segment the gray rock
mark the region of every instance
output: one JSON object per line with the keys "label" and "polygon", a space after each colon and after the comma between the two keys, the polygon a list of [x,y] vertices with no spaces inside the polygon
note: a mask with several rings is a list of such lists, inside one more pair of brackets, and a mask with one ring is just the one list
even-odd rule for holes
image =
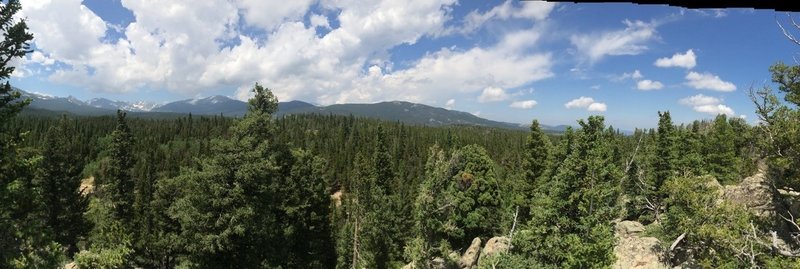
{"label": "gray rock", "polygon": [[482,243],[480,238],[476,237],[472,242],[470,246],[461,257],[459,263],[459,267],[463,269],[470,269],[476,267],[478,259],[480,254],[481,248],[481,243]]}
{"label": "gray rock", "polygon": [[489,257],[495,255],[506,252],[510,249],[510,239],[507,237],[494,237],[489,239],[484,247],[480,256],[479,260],[485,257]]}
{"label": "gray rock", "polygon": [[617,244],[614,249],[615,254],[617,259],[611,268],[618,269],[636,268],[639,269],[665,269],[669,268],[661,262],[664,253],[659,240],[653,237],[641,237],[641,233],[645,231],[645,227],[641,223],[633,221],[621,221],[615,225],[616,236],[618,240]]}

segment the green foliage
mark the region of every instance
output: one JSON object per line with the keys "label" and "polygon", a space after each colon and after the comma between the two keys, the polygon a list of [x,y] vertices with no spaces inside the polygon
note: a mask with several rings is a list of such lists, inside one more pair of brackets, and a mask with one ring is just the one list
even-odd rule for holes
{"label": "green foliage", "polygon": [[53,231],[53,239],[60,244],[68,248],[70,255],[77,251],[77,241],[88,232],[89,227],[83,217],[83,213],[87,208],[88,200],[82,196],[79,189],[81,182],[82,160],[74,154],[74,150],[70,135],[76,133],[72,127],[74,122],[63,116],[55,126],[50,127],[47,133],[47,138],[43,152],[43,158],[40,165],[41,169],[35,184],[42,190],[42,198],[44,202],[45,223]]}
{"label": "green foliage", "polygon": [[329,206],[325,179],[320,175],[324,168],[322,161],[302,151],[294,151],[272,140],[274,129],[272,117],[277,102],[270,91],[256,84],[254,88],[255,97],[250,101],[250,109],[245,117],[232,127],[230,139],[215,139],[211,146],[212,156],[202,160],[198,168],[188,170],[165,183],[183,188],[168,209],[168,215],[179,223],[181,229],[180,234],[188,252],[190,261],[198,267],[268,267],[277,266],[294,267],[301,264],[316,265],[329,263],[327,252],[330,241],[327,223]]}
{"label": "green foliage", "polygon": [[126,113],[122,111],[117,111],[117,123],[113,132],[109,136],[109,142],[107,150],[107,163],[102,167],[103,171],[99,173],[95,183],[98,185],[98,195],[108,199],[108,201],[114,204],[114,211],[111,215],[126,224],[132,224],[133,216],[133,206],[135,198],[134,189],[135,184],[132,174],[132,169],[135,164],[134,154],[132,148],[134,141],[131,131],[127,124],[126,117]]}
{"label": "green foliage", "polygon": [[415,236],[410,248],[406,250],[408,260],[424,264],[436,257],[448,257],[452,246],[467,246],[474,237],[488,238],[501,232],[505,223],[503,212],[506,208],[506,199],[501,191],[503,182],[495,175],[495,165],[483,148],[475,145],[470,145],[454,151],[448,155],[436,146],[431,148],[426,167],[426,175],[416,198],[414,211],[415,227]]}
{"label": "green foliage", "polygon": [[719,200],[721,186],[714,184],[714,177],[706,176],[701,177],[679,177],[671,179],[664,187],[670,197],[666,200],[668,211],[662,225],[663,238],[664,242],[670,242],[685,232],[685,237],[680,244],[680,251],[676,251],[675,259],[686,260],[691,260],[705,268],[740,268],[752,266],[750,258],[744,254],[755,254],[759,265],[766,254],[771,252],[766,243],[760,242],[759,221],[748,211],[727,201]]}
{"label": "green foliage", "polygon": [[[674,173],[674,164],[676,157],[676,153],[675,149],[676,143],[676,132],[669,111],[664,112],[659,112],[659,119],[656,142],[656,157],[653,174],[654,174],[654,181],[652,185],[652,189],[659,190],[666,180],[672,177]],[[656,194],[656,199],[660,199],[661,194]]]}
{"label": "green foliage", "polygon": [[23,141],[21,133],[10,127],[9,123],[30,101],[20,99],[20,93],[12,89],[8,81],[15,68],[10,63],[29,52],[29,45],[33,37],[28,31],[25,21],[15,14],[22,9],[18,0],[0,2],[0,30],[3,34],[3,39],[0,43],[0,81],[5,81],[0,86],[0,239],[0,267],[22,268],[51,267],[57,263],[60,251],[46,236],[47,230],[41,220],[42,211],[40,193],[33,184],[34,168],[38,158],[22,151],[18,145]]}
{"label": "green foliage", "polygon": [[613,246],[615,242],[610,221],[616,216],[618,188],[622,173],[613,160],[613,152],[608,141],[610,137],[604,134],[603,117],[593,116],[586,121],[580,121],[581,129],[577,134],[569,149],[564,150],[569,152],[565,160],[559,166],[553,179],[544,184],[537,190],[532,207],[539,209],[531,213],[531,218],[528,223],[529,232],[520,234],[519,241],[516,245],[515,253],[528,253],[544,265],[570,268],[607,267],[614,261]]}
{"label": "green foliage", "polygon": [[707,140],[705,151],[705,161],[708,172],[717,178],[721,184],[730,184],[737,183],[739,179],[740,173],[739,173],[741,161],[737,156],[735,140],[736,134],[724,114],[720,114],[715,119],[713,123],[712,129]]}
{"label": "green foliage", "polygon": [[67,261],[67,257],[63,250],[63,246],[55,242],[51,242],[48,244],[36,244],[32,245],[24,244],[21,250],[22,255],[13,260],[10,268],[61,268]]}
{"label": "green foliage", "polygon": [[550,268],[559,268],[554,266],[548,266],[538,263],[537,261],[526,255],[516,254],[501,253],[486,257],[481,257],[477,269],[505,269],[528,268],[539,268],[543,269]]}
{"label": "green foliage", "polygon": [[702,136],[700,133],[700,122],[696,121],[689,128],[682,128],[679,132],[677,147],[678,157],[676,161],[676,169],[679,176],[697,176],[703,174],[704,166],[704,162],[702,154]]}
{"label": "green foliage", "polygon": [[531,211],[536,209],[531,208],[534,193],[538,188],[546,180],[546,174],[550,166],[551,157],[550,153],[552,145],[549,139],[540,128],[537,120],[533,120],[531,124],[529,134],[525,144],[525,149],[523,153],[523,159],[522,166],[524,177],[521,181],[517,183],[513,192],[521,197],[516,197],[515,205],[521,206],[521,212],[518,217],[521,219],[529,219]]}
{"label": "green foliage", "polygon": [[93,226],[89,236],[90,247],[76,254],[75,259],[76,264],[82,268],[115,268],[128,267],[132,265],[132,234],[126,227],[125,223],[118,219],[113,217],[117,211],[107,197],[96,197],[90,200],[86,216]]}
{"label": "green foliage", "polygon": [[778,84],[778,89],[786,94],[784,97],[786,101],[795,105],[800,105],[800,66],[789,66],[781,62],[778,62],[770,67],[769,70],[772,75],[772,81]]}

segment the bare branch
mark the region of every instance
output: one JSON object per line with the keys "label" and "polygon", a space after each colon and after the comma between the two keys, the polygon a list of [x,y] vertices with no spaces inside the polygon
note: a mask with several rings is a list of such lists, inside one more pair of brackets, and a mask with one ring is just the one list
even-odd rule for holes
{"label": "bare branch", "polygon": [[781,255],[789,257],[800,257],[800,253],[797,253],[792,251],[786,250],[780,247],[779,248],[778,241],[777,232],[775,231],[770,231],[770,232],[772,236],[772,248]]}
{"label": "bare branch", "polygon": [[669,250],[670,252],[674,251],[674,250],[679,243],[685,238],[686,234],[685,232],[678,237],[676,239],[671,245]]}
{"label": "bare branch", "polygon": [[[782,31],[785,37],[787,37],[789,40],[798,45],[800,45],[800,41],[799,41],[790,33],[786,30],[780,22],[776,19],[776,23],[777,23],[779,27]],[[795,26],[799,28],[792,18],[787,14],[787,17],[790,17],[790,18]]]}
{"label": "bare branch", "polygon": [[790,215],[791,219],[790,218],[786,218],[784,215],[780,215],[781,218],[793,225],[797,232],[800,232],[800,227],[795,220],[795,218],[790,211],[788,211],[786,212]]}

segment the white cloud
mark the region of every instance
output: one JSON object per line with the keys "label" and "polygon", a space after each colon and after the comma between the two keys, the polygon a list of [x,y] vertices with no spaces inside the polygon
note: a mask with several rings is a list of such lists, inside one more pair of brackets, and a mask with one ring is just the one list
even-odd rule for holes
{"label": "white cloud", "polygon": [[[639,79],[643,78],[643,77],[639,70],[635,70],[631,75],[630,73],[630,77],[634,79]],[[623,73],[623,76],[627,74],[626,72],[624,75]]]}
{"label": "white cloud", "polygon": [[648,80],[641,80],[637,82],[637,89],[646,91],[651,90],[656,90],[661,89],[665,86],[660,82],[658,81]]}
{"label": "white cloud", "polygon": [[453,99],[449,99],[445,104],[445,108],[449,109],[453,109],[455,104],[455,100]]}
{"label": "white cloud", "polygon": [[654,65],[660,67],[682,67],[688,69],[690,69],[696,66],[696,56],[691,48],[690,50],[683,54],[678,53],[674,54],[671,58],[661,58],[657,59]]}
{"label": "white cloud", "polygon": [[[486,88],[493,87],[504,89],[515,88],[553,76],[550,70],[552,63],[550,54],[526,54],[522,52],[536,43],[529,43],[524,46],[509,45],[515,43],[506,40],[510,38],[518,38],[519,34],[510,33],[495,46],[484,48],[478,47],[463,51],[446,48],[423,57],[407,69],[367,76],[362,79],[356,79],[351,89],[346,89],[335,95],[322,94],[318,99],[318,103],[340,103],[357,101],[402,99],[414,102],[423,102],[427,100],[442,100],[457,94],[483,92]],[[524,30],[525,35],[539,35],[535,30]]]}
{"label": "white cloud", "polygon": [[585,108],[589,111],[602,112],[606,111],[607,107],[606,103],[596,102],[593,98],[589,97],[582,96],[572,100],[566,103],[565,107],[569,109],[574,108]]}
{"label": "white cloud", "polygon": [[40,64],[46,66],[53,65],[55,62],[55,60],[43,54],[43,53],[39,51],[35,51],[30,54],[29,55],[29,60],[31,63],[35,63]]}
{"label": "white cloud", "polygon": [[733,83],[724,81],[717,76],[710,73],[705,73],[689,72],[686,77],[687,85],[696,89],[702,89],[718,91],[727,92],[735,91],[736,87]]}
{"label": "white cloud", "polygon": [[735,114],[733,109],[723,104],[721,99],[713,97],[703,95],[703,94],[696,95],[684,98],[679,101],[680,104],[692,107],[694,111],[713,115],[724,114],[731,116]]}
{"label": "white cloud", "polygon": [[251,25],[266,29],[273,29],[283,22],[290,21],[295,21],[301,18],[316,0],[294,0],[290,1],[280,0],[236,0],[238,8],[241,8],[245,21]]}
{"label": "white cloud", "polygon": [[594,63],[609,55],[613,56],[622,55],[637,55],[648,49],[645,43],[657,37],[656,30],[656,24],[639,21],[632,21],[626,20],[622,22],[626,25],[625,29],[594,34],[580,35],[572,35],[571,42],[582,56],[588,59],[588,63]]}
{"label": "white cloud", "polygon": [[[153,0],[122,0],[122,5],[133,13],[135,21],[121,28],[122,38],[112,38],[105,33],[113,27],[76,0],[23,0],[23,12],[34,35],[37,51],[31,57],[51,66],[55,71],[47,78],[52,82],[106,92],[129,92],[143,90],[165,90],[191,96],[221,89],[235,89],[234,97],[246,99],[254,82],[259,82],[273,90],[280,100],[300,99],[322,104],[392,100],[427,102],[431,100],[447,100],[456,96],[476,96],[489,87],[515,89],[552,76],[553,59],[549,53],[532,52],[545,28],[540,27],[504,32],[496,44],[463,48],[453,47],[431,52],[396,69],[391,61],[390,49],[403,44],[415,44],[421,37],[441,34],[448,21],[453,19],[450,13],[457,0],[417,1],[372,1],[328,0],[295,2],[268,11],[271,6],[252,0],[215,0],[201,1],[179,0],[164,2]],[[546,19],[553,6],[549,3],[521,3],[510,1],[495,8],[492,19]],[[257,34],[242,32],[247,27],[262,30]],[[319,5],[319,14],[313,12],[312,5]],[[331,30],[318,32],[321,27]],[[333,21],[338,27],[331,29]]]}
{"label": "white cloud", "polygon": [[724,9],[691,9],[691,11],[695,12],[703,16],[710,16],[716,18],[722,18],[727,16],[727,11]]}
{"label": "white cloud", "polygon": [[721,104],[716,104],[718,105],[709,105],[692,107],[695,111],[709,114],[713,115],[724,114],[730,116],[734,115],[734,111],[729,107],[725,105]]}
{"label": "white cloud", "polygon": [[713,105],[721,103],[721,100],[717,98],[703,95],[704,94],[699,94],[693,96],[687,97],[680,100],[680,103],[684,105],[690,106],[694,106]]}
{"label": "white cloud", "polygon": [[565,106],[567,108],[583,108],[587,107],[593,103],[594,103],[594,99],[590,97],[586,97],[582,96],[580,97],[572,100],[566,103]]}
{"label": "white cloud", "polygon": [[[520,19],[528,19],[536,21],[541,21],[547,18],[555,6],[555,3],[543,1],[526,1],[522,2],[507,0],[503,4],[499,5],[484,13],[474,10],[465,16],[463,25],[458,28],[448,29],[445,33],[450,33],[455,32],[464,34],[473,32],[492,20],[506,20],[511,18]],[[519,3],[522,7],[514,6],[514,3]]]}
{"label": "white cloud", "polygon": [[509,98],[509,96],[502,88],[494,87],[488,87],[483,90],[482,94],[478,97],[478,101],[482,103],[493,102],[503,101]]}
{"label": "white cloud", "polygon": [[607,105],[604,103],[593,103],[589,105],[587,109],[588,111],[605,112],[607,109]]}
{"label": "white cloud", "polygon": [[617,76],[612,76],[611,79],[613,81],[620,82],[618,81],[623,81],[629,79],[638,80],[644,77],[638,69],[630,73],[626,72],[621,75]]}
{"label": "white cloud", "polygon": [[533,100],[525,100],[523,101],[516,101],[511,103],[510,106],[510,107],[514,108],[523,109],[530,109],[537,105],[537,101]]}
{"label": "white cloud", "polygon": [[323,15],[315,14],[314,14],[310,16],[310,22],[312,27],[321,27],[327,29],[331,29],[328,18]]}

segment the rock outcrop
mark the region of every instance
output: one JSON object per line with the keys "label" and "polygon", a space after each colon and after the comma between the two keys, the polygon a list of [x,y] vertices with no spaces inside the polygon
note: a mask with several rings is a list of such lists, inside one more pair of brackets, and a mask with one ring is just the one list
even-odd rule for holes
{"label": "rock outcrop", "polygon": [[615,230],[618,242],[614,250],[617,259],[613,266],[616,269],[626,269],[630,268],[645,269],[660,269],[668,267],[661,262],[664,251],[659,240],[653,237],[641,237],[641,233],[645,231],[645,227],[641,223],[633,221],[622,221],[616,224]]}
{"label": "rock outcrop", "polygon": [[510,238],[502,236],[504,237],[494,237],[488,240],[486,244],[483,249],[479,258],[479,264],[480,260],[500,253],[507,252],[510,248]]}
{"label": "rock outcrop", "polygon": [[757,216],[764,218],[774,218],[776,215],[776,204],[774,200],[777,194],[769,184],[766,176],[764,170],[760,170],[755,175],[745,178],[743,181],[736,185],[725,186],[724,190],[723,199],[745,207]]}
{"label": "rock outcrop", "polygon": [[480,254],[482,240],[477,236],[472,242],[470,246],[461,257],[459,263],[459,267],[463,269],[467,269],[476,268],[477,264]]}

